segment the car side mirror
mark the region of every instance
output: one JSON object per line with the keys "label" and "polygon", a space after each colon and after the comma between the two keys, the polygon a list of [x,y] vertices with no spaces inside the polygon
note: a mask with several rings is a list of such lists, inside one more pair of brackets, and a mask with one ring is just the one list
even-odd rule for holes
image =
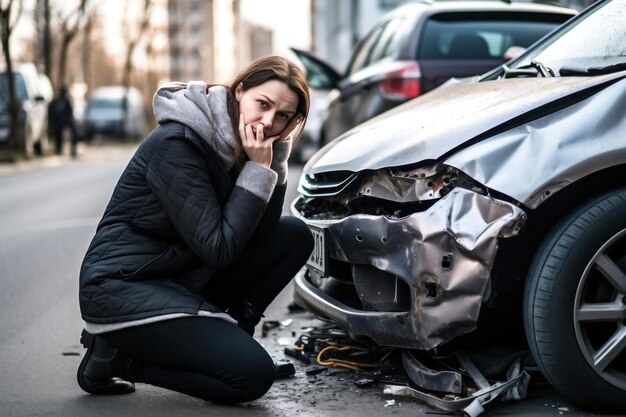
{"label": "car side mirror", "polygon": [[509,47],[505,52],[503,56],[503,62],[507,62],[515,58],[516,58],[522,54],[526,51],[526,48],[519,46],[514,46],[516,45]]}

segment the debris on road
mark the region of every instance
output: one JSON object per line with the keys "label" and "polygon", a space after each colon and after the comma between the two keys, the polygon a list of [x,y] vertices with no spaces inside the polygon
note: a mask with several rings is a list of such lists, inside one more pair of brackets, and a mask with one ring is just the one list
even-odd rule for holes
{"label": "debris on road", "polygon": [[384,406],[385,407],[391,406],[395,405],[395,400],[391,399],[393,400],[386,400],[386,402]]}
{"label": "debris on road", "polygon": [[[447,355],[388,347],[383,347],[354,340],[344,331],[332,325],[320,327],[307,328],[297,339],[293,346],[284,348],[285,355],[298,360],[306,366],[314,365],[305,371],[309,383],[318,384],[324,382],[317,377],[324,377],[339,373],[350,375],[356,388],[365,388],[383,385],[383,394],[416,399],[436,409],[451,412],[461,412],[470,417],[475,417],[483,413],[485,405],[497,398],[502,401],[520,400],[526,396],[530,376],[524,369],[522,358],[526,352],[506,352],[497,355],[492,352],[452,352]],[[387,400],[385,407],[395,404],[395,399]],[[338,368],[333,372],[325,371],[330,368]]]}

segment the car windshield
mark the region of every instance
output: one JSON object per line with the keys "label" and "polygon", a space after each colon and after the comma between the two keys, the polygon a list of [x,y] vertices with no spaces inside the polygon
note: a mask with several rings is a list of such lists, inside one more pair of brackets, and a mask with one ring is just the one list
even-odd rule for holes
{"label": "car windshield", "polygon": [[556,73],[562,75],[562,68],[578,68],[583,69],[607,67],[626,63],[626,0],[616,0],[605,4],[596,9],[584,19],[579,19],[574,25],[569,25],[547,41],[523,56],[510,67],[514,68],[533,67],[532,61],[539,62]]}
{"label": "car windshield", "polygon": [[93,99],[89,104],[89,110],[112,109],[117,109],[123,106],[122,105],[123,99]]}
{"label": "car windshield", "polygon": [[[28,95],[24,81],[23,77],[18,73],[13,73],[14,80],[14,84],[17,97],[19,101],[23,101],[28,99]],[[8,102],[9,92],[7,80],[8,78],[6,73],[0,73],[0,98],[4,101]]]}

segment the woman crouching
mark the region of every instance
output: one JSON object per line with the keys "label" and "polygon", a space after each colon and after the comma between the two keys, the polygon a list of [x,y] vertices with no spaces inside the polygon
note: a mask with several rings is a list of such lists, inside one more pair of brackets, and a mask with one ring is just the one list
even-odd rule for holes
{"label": "woman crouching", "polygon": [[251,337],[266,308],[304,264],[314,246],[309,230],[300,220],[281,216],[287,181],[287,161],[293,142],[302,130],[309,110],[309,94],[304,73],[293,63],[282,57],[271,56],[254,61],[229,84],[208,86],[203,82],[173,83],[159,89],[154,96],[154,111],[159,125],[140,146],[118,181],[80,270],[80,307],[85,326],[81,340],[87,351],[78,369],[78,383],[84,391],[94,394],[122,394],[134,391],[134,382],[147,383],[218,403],[248,402],[264,395],[276,379],[272,357]]}

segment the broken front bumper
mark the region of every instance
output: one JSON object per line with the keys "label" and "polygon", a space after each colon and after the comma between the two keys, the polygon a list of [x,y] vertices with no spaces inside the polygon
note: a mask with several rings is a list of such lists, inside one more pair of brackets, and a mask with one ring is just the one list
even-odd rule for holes
{"label": "broken front bumper", "polygon": [[498,246],[498,238],[516,236],[527,216],[520,208],[510,203],[457,187],[425,211],[397,219],[370,215],[353,215],[337,220],[312,220],[304,218],[296,208],[297,199],[292,206],[292,213],[314,227],[325,229],[325,244],[330,262],[340,263],[350,271],[351,278],[363,308],[352,308],[313,285],[314,270],[302,270],[295,280],[295,300],[305,307],[340,324],[354,337],[367,337],[381,345],[423,349],[429,349],[475,329],[482,301],[486,294],[491,270]]}

